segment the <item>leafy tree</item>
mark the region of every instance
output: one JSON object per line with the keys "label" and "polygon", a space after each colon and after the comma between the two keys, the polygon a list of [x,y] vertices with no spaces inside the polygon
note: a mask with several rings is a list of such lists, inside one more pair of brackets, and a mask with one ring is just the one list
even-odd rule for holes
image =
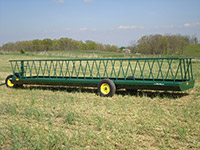
{"label": "leafy tree", "polygon": [[42,50],[42,44],[41,40],[37,39],[36,39],[32,41],[33,49],[34,51],[38,51]]}
{"label": "leafy tree", "polygon": [[89,50],[97,50],[97,46],[98,47],[96,43],[95,42],[90,40],[86,40],[86,43]]}
{"label": "leafy tree", "polygon": [[[28,51],[35,51],[66,50],[86,50],[113,51],[118,51],[123,49],[126,47],[120,47],[120,49],[116,46],[115,45],[103,44],[88,40],[84,41],[86,42],[74,40],[70,38],[66,38],[64,37],[57,40],[57,39],[52,40],[48,38],[41,40],[37,39],[30,41],[25,41],[9,42],[5,44],[0,47],[1,50],[8,51],[19,51],[22,49],[27,52]],[[199,39],[195,36],[189,37],[191,36],[184,36],[179,34],[173,35],[169,35],[171,34],[165,35],[155,34],[153,35],[147,35],[143,36],[136,42],[134,41],[130,43],[132,44],[128,47],[133,53],[152,54],[180,54],[182,55],[184,51],[184,48],[192,44],[197,44]]]}
{"label": "leafy tree", "polygon": [[81,40],[79,47],[80,50],[88,50],[88,46],[85,42],[84,44]]}
{"label": "leafy tree", "polygon": [[156,34],[154,35],[144,36],[139,39],[136,46],[136,52],[142,53],[145,54],[183,54],[183,48],[190,44],[190,38],[189,36],[175,35],[164,35]]}
{"label": "leafy tree", "polygon": [[122,51],[124,49],[126,49],[126,47],[120,47],[119,49]]}
{"label": "leafy tree", "polygon": [[42,42],[42,48],[46,51],[52,50],[53,43],[51,39],[45,38],[47,39],[43,39]]}

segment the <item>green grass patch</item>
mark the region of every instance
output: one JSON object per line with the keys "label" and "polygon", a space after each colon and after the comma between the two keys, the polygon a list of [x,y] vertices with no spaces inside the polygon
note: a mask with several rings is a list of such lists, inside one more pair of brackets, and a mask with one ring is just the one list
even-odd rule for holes
{"label": "green grass patch", "polygon": [[[10,89],[5,86],[0,86],[0,149],[91,149],[200,149],[200,96],[200,62],[196,60],[193,64],[193,70],[195,82],[195,87],[189,91],[177,93],[171,92],[141,91],[136,95],[132,95],[123,91],[119,91],[111,98],[99,97],[96,93],[89,89],[79,90],[81,89],[72,89],[64,87],[54,87],[26,86],[20,89]],[[66,57],[60,56],[43,56],[39,54],[29,55],[20,55],[4,54],[0,56],[0,78],[3,82],[7,75],[11,74],[9,59],[33,59]]]}
{"label": "green grass patch", "polygon": [[184,56],[195,57],[200,58],[200,44],[193,44],[195,45],[190,45],[185,48],[184,52]]}

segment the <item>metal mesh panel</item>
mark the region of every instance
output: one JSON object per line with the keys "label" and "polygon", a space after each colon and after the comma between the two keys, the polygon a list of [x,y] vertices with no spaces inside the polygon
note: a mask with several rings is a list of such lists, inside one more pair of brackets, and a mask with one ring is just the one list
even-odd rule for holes
{"label": "metal mesh panel", "polygon": [[116,80],[121,79],[127,80],[127,77],[131,76],[133,80],[139,79],[146,80],[175,80],[173,81],[179,80],[183,80],[181,81],[193,79],[192,71],[191,58],[130,58],[126,59],[125,57],[121,59],[77,59],[55,60],[10,60],[12,68],[14,74],[18,73],[21,77],[25,78],[29,77],[60,78],[112,78]]}

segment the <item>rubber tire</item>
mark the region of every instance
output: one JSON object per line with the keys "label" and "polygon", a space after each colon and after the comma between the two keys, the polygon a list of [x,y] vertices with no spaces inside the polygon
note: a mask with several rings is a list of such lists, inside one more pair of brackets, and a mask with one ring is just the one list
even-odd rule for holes
{"label": "rubber tire", "polygon": [[[23,84],[16,84],[16,87],[14,88],[23,88],[24,87]],[[17,78],[19,78],[19,75],[16,75]]]}
{"label": "rubber tire", "polygon": [[[10,75],[6,78],[5,82],[7,87],[10,88],[16,88],[18,86],[15,84],[12,86],[11,87],[8,83],[8,80],[10,80],[10,78],[13,78],[13,75]],[[11,80],[10,82],[13,84]]]}
{"label": "rubber tire", "polygon": [[[113,81],[109,79],[105,79],[101,80],[98,84],[98,91],[100,94],[100,96],[105,97],[111,97],[115,94],[116,90],[116,87]],[[110,91],[108,94],[105,94],[101,92],[101,88],[102,84],[103,84],[106,83],[109,85]]]}

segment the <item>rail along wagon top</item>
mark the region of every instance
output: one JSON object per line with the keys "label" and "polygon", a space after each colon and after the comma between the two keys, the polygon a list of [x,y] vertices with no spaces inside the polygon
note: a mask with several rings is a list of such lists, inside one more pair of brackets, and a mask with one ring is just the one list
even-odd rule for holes
{"label": "rail along wagon top", "polygon": [[134,91],[138,89],[164,90],[181,91],[193,88],[194,84],[192,69],[192,58],[185,58],[122,58],[90,59],[52,59],[30,60],[10,60],[10,62],[13,74],[7,77],[6,82],[7,87],[16,87],[21,86],[24,84],[33,84],[56,85],[79,86],[98,87],[98,90],[102,96],[111,96],[115,93],[116,89],[123,88]]}

